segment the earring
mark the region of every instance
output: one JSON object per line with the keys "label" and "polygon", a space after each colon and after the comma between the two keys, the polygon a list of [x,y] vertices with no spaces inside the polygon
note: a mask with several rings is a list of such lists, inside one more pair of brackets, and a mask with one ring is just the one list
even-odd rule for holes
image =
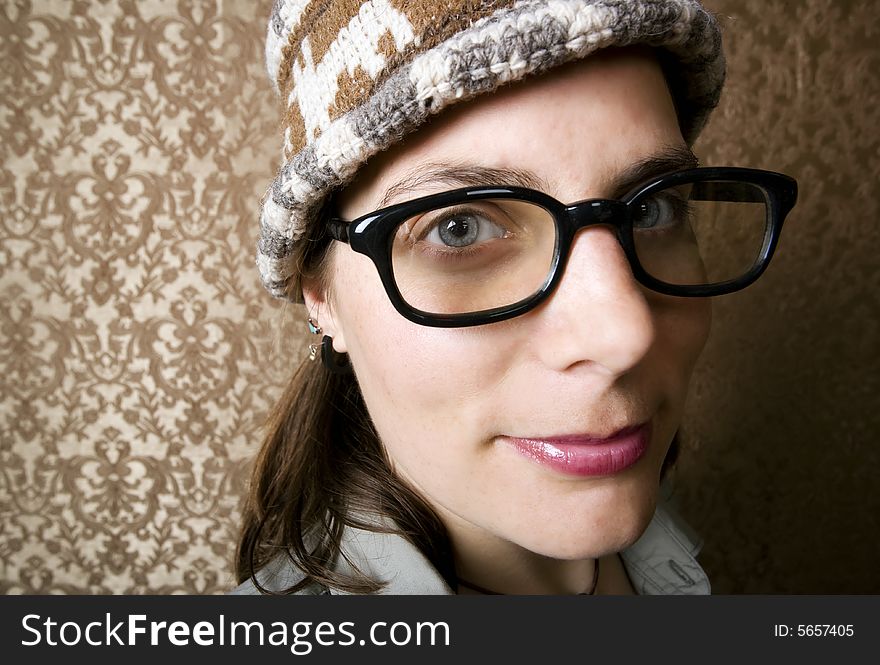
{"label": "earring", "polygon": [[324,335],[322,340],[321,347],[321,358],[323,366],[332,373],[339,374],[350,374],[352,370],[347,354],[342,353],[338,353],[333,350],[332,337]]}
{"label": "earring", "polygon": [[[311,334],[320,335],[323,331],[316,321],[309,315],[307,322],[309,331]],[[313,343],[308,345],[308,357],[310,361],[314,361],[317,357],[320,349],[320,344]]]}

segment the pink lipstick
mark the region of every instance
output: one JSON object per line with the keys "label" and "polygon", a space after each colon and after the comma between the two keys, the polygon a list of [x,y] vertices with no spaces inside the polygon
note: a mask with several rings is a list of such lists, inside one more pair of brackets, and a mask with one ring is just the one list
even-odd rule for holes
{"label": "pink lipstick", "polygon": [[564,474],[583,477],[613,475],[635,464],[647,451],[651,436],[651,421],[620,430],[608,438],[595,438],[588,435],[571,435],[559,437],[537,438],[502,437],[502,441],[510,443],[517,452],[538,463]]}

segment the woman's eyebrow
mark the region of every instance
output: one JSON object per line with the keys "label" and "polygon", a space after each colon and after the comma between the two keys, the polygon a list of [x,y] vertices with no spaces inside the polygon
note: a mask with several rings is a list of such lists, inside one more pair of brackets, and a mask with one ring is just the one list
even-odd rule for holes
{"label": "woman's eyebrow", "polygon": [[[401,196],[441,185],[453,187],[496,185],[513,185],[549,193],[551,189],[547,182],[532,171],[512,168],[497,168],[474,165],[428,163],[419,166],[405,174],[403,178],[389,186],[384,193],[378,207],[382,208]],[[684,146],[672,146],[636,162],[613,176],[606,188],[616,197],[624,195],[643,182],[661,174],[698,166],[698,160],[691,150]]]}
{"label": "woman's eyebrow", "polygon": [[461,187],[491,185],[511,185],[544,191],[548,190],[547,183],[531,171],[519,169],[485,167],[474,165],[465,165],[429,163],[420,166],[407,173],[403,178],[390,186],[385,192],[378,207],[384,207],[391,201],[404,194],[415,192],[439,185],[454,187]]}
{"label": "woman's eyebrow", "polygon": [[670,146],[655,154],[642,159],[628,166],[610,178],[606,188],[614,198],[619,198],[625,195],[641,184],[658,176],[676,171],[698,167],[700,161],[689,148],[683,146]]}

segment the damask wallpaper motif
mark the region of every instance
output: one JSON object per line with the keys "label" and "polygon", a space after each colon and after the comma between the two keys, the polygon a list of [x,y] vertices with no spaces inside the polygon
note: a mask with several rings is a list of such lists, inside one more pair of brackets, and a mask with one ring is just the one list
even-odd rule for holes
{"label": "damask wallpaper motif", "polygon": [[268,8],[251,2],[38,2],[4,2],[0,14],[0,135],[2,139],[0,273],[0,465],[0,589],[6,592],[221,592],[231,584],[230,561],[237,523],[237,506],[246,481],[241,462],[255,451],[259,426],[287,367],[265,350],[277,341],[278,306],[261,292],[253,265],[256,210],[277,153],[276,110],[261,64],[263,23]]}
{"label": "damask wallpaper motif", "polygon": [[[270,3],[241,0],[16,0],[0,4],[0,591],[6,593],[219,593],[232,586],[231,559],[249,459],[259,444],[261,422],[307,342],[300,307],[283,306],[261,292],[253,262],[258,202],[279,159],[278,110],[262,67],[262,42]],[[785,230],[775,264],[754,288],[716,301],[713,336],[697,371],[685,429],[687,442],[675,475],[676,501],[707,541],[702,559],[718,592],[880,593],[875,561],[880,503],[874,484],[880,466],[874,440],[878,433],[878,218],[880,22],[872,2],[708,0],[725,22],[731,81],[698,150],[704,163],[754,166],[788,172],[800,179],[801,199]]]}

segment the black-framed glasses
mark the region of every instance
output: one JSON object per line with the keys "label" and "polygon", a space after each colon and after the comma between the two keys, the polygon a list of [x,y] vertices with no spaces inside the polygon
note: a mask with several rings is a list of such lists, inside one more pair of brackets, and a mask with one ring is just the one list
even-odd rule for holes
{"label": "black-framed glasses", "polygon": [[690,297],[719,295],[739,290],[754,282],[766,268],[777,245],[784,219],[797,200],[797,181],[781,173],[734,167],[709,167],[677,171],[651,179],[620,199],[590,199],[567,205],[537,190],[510,186],[480,186],[457,189],[396,204],[349,221],[333,218],[326,221],[329,235],[372,259],[393,305],[405,318],[420,324],[439,327],[475,326],[503,320],[528,312],[551,294],[563,273],[577,231],[601,224],[613,229],[637,280],[643,285],[662,294]]}

